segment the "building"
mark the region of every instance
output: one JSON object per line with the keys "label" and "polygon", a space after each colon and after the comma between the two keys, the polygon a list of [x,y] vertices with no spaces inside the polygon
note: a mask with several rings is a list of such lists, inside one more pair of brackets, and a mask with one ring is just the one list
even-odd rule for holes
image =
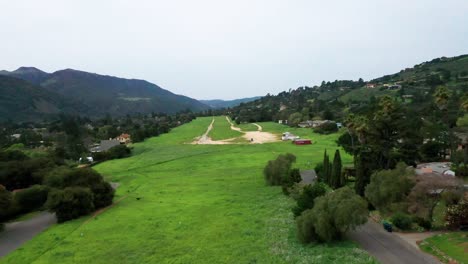
{"label": "building", "polygon": [[122,133],[122,134],[114,139],[117,140],[121,143],[119,144],[126,144],[131,143],[131,139],[130,135],[126,133]]}
{"label": "building", "polygon": [[376,84],[371,83],[367,83],[369,84],[366,84],[366,88],[375,88],[376,86]]}
{"label": "building", "polygon": [[113,147],[120,145],[120,141],[111,139],[112,140],[101,140],[100,144],[91,148],[90,151],[93,153],[99,152],[103,152],[107,151]]}
{"label": "building", "polygon": [[292,143],[296,145],[307,145],[312,144],[312,141],[309,139],[294,139]]}

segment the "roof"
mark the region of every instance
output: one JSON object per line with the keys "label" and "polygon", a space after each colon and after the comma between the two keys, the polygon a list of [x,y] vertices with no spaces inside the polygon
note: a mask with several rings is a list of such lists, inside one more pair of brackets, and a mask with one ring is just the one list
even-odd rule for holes
{"label": "roof", "polygon": [[113,147],[120,145],[120,142],[117,140],[101,140],[100,149],[102,151],[106,151]]}
{"label": "roof", "polygon": [[122,138],[130,138],[130,135],[126,133],[121,134],[119,137]]}

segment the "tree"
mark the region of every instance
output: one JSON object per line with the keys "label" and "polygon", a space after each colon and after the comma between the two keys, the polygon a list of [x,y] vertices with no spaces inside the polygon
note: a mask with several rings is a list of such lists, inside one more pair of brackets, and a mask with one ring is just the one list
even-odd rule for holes
{"label": "tree", "polygon": [[296,161],[296,157],[292,154],[288,153],[284,154],[278,156],[275,160],[269,160],[264,170],[264,174],[267,184],[272,185],[282,185],[289,182],[290,173],[292,164]]}
{"label": "tree", "polygon": [[289,116],[288,123],[292,126],[296,126],[302,121],[302,117],[303,118],[301,113],[297,112],[295,113],[294,113]]}
{"label": "tree", "polygon": [[436,206],[442,198],[441,194],[447,190],[452,189],[456,189],[461,188],[461,182],[453,176],[436,174],[432,174],[428,175],[426,174],[424,175],[420,175],[416,177],[416,184],[412,189],[408,197],[410,204],[409,211],[419,216],[427,219],[432,222],[433,218],[433,213]]}
{"label": "tree", "polygon": [[318,197],[322,196],[327,192],[327,188],[325,184],[323,183],[316,183],[312,185],[306,185],[303,189],[297,200],[297,204],[293,209],[294,216],[299,216],[305,210],[313,208],[314,204],[314,199]]}
{"label": "tree", "polygon": [[405,202],[407,197],[414,185],[414,170],[407,168],[406,164],[402,163],[398,163],[397,167],[392,170],[382,170],[372,174],[370,182],[365,189],[365,196],[372,205],[382,213],[387,213],[400,210],[405,212],[407,208],[401,208],[401,204]]}
{"label": "tree", "polygon": [[114,191],[109,183],[105,182],[102,176],[97,172],[89,168],[73,169],[60,168],[60,169],[55,170],[46,176],[45,183],[49,186],[53,188],[59,189],[63,189],[69,187],[78,187],[89,188],[93,195],[93,207],[97,209],[107,206],[111,204],[114,196]]}
{"label": "tree", "polygon": [[329,157],[327,154],[327,153],[326,149],[324,153],[323,164],[323,173],[322,171],[323,177],[323,181],[328,184],[330,184],[331,172],[332,169],[331,168],[332,165],[330,164]]}
{"label": "tree", "polygon": [[57,220],[59,223],[64,222],[68,220],[74,219],[84,215],[88,214],[94,210],[93,199],[93,194],[89,188],[79,187],[68,187],[62,190],[55,190],[50,193],[47,202],[47,208],[52,211],[56,213]]}
{"label": "tree", "polygon": [[316,198],[313,208],[305,211],[297,218],[298,230],[298,238],[304,243],[310,242],[314,239],[323,242],[329,242],[333,240],[340,239],[344,233],[357,227],[367,222],[368,213],[366,201],[356,194],[348,187],[343,187],[332,192],[328,193],[323,196]]}
{"label": "tree", "polygon": [[12,194],[2,185],[0,185],[0,220],[2,220],[7,214],[9,208],[10,208],[12,201]]}
{"label": "tree", "polygon": [[331,173],[330,182],[330,186],[335,189],[336,189],[345,185],[345,181],[344,176],[342,173],[342,164],[339,150],[336,150],[334,157],[332,169]]}
{"label": "tree", "polygon": [[35,185],[29,188],[21,190],[15,193],[14,198],[15,203],[19,206],[19,211],[24,212],[29,212],[42,206],[43,206],[47,199],[48,193],[48,188],[44,186],[39,185]]}

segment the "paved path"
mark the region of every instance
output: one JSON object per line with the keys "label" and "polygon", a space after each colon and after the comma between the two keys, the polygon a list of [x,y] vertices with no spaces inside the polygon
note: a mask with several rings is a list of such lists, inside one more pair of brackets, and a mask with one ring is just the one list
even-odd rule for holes
{"label": "paved path", "polygon": [[379,261],[384,264],[392,264],[396,263],[401,264],[431,264],[440,263],[436,258],[421,251],[399,237],[395,234],[386,232],[381,225],[369,219],[369,222],[354,231],[349,233],[348,237],[360,244],[363,249],[367,251]]}
{"label": "paved path", "polygon": [[5,225],[5,230],[0,233],[0,257],[4,256],[23,245],[23,244],[48,227],[53,224],[56,223],[56,219],[55,215],[48,212],[43,212],[38,215],[28,220],[17,222],[9,223]]}

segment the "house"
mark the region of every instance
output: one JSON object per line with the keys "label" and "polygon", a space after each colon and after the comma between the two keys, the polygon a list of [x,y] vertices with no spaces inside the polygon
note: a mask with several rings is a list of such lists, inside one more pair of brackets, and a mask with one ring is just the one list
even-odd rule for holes
{"label": "house", "polygon": [[278,123],[281,124],[286,124],[287,125],[288,124],[288,120],[278,120]]}
{"label": "house", "polygon": [[366,88],[367,88],[371,89],[376,87],[376,84],[372,83],[368,83],[367,85],[366,83]]}
{"label": "house", "polygon": [[126,144],[131,143],[131,139],[130,135],[126,133],[122,133],[122,134],[114,139],[117,140],[121,143],[119,144]]}
{"label": "house", "polygon": [[307,145],[312,144],[312,141],[309,139],[294,139],[292,143],[296,145]]}
{"label": "house", "polygon": [[120,142],[121,141],[109,139],[111,140],[101,140],[100,144],[96,146],[91,148],[90,151],[93,153],[99,152],[103,152],[107,151],[113,147],[120,145]]}
{"label": "house", "polygon": [[306,121],[301,122],[297,125],[302,128],[307,128],[312,127],[313,123],[313,121],[308,120]]}

